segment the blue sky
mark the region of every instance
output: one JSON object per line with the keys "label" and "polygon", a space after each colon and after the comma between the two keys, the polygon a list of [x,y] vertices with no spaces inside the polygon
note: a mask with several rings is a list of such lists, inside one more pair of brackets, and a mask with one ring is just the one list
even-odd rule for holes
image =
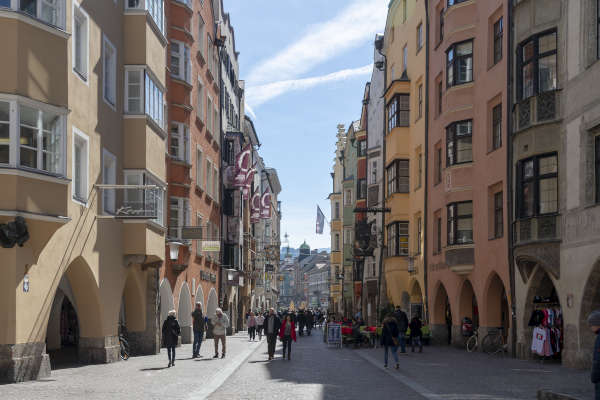
{"label": "blue sky", "polygon": [[252,117],[261,143],[260,153],[269,167],[277,168],[283,190],[280,195],[283,217],[281,224],[282,236],[287,231],[291,247],[298,247],[305,239],[312,248],[331,247],[327,223],[323,235],[315,235],[316,204],[320,205],[328,220],[330,216],[328,196],[332,189],[331,173],[334,155],[336,127],[339,122],[347,125],[360,117],[361,103],[365,83],[369,80],[373,55],[372,43],[375,33],[384,31],[388,0],[224,0],[225,11],[229,13],[235,30],[236,50],[240,52],[240,78],[246,81],[246,103],[251,107],[246,113]]}

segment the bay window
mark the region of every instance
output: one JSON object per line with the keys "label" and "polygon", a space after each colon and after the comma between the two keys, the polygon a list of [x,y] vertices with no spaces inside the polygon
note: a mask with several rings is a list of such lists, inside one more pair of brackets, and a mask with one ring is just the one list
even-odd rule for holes
{"label": "bay window", "polygon": [[536,156],[519,162],[518,166],[517,185],[517,210],[519,218],[524,218],[546,214],[558,213],[558,162],[556,153],[547,155]]}
{"label": "bay window", "polygon": [[409,160],[394,160],[387,168],[387,188],[388,196],[394,193],[409,193]]}
{"label": "bay window", "polygon": [[164,185],[146,171],[144,170],[127,170],[123,172],[125,185],[136,185],[157,186],[159,189],[152,190],[126,189],[125,194],[124,205],[138,212],[138,214],[156,216],[151,220],[164,227]]}
{"label": "bay window", "polygon": [[398,222],[393,222],[387,226],[387,238],[388,256],[408,256],[409,252],[408,250],[409,232],[409,222],[405,221],[400,221]]}
{"label": "bay window", "polygon": [[460,121],[452,123],[446,128],[447,138],[447,166],[450,166],[463,163],[472,162],[472,120],[468,120],[464,121]]}
{"label": "bay window", "polygon": [[410,96],[407,94],[396,94],[392,99],[387,105],[388,133],[390,133],[394,127],[409,127],[409,121]]}
{"label": "bay window", "polygon": [[126,0],[126,9],[146,10],[149,14],[156,25],[160,31],[160,32],[164,34],[164,0]]}
{"label": "bay window", "polygon": [[473,40],[468,40],[460,43],[456,43],[449,47],[446,52],[447,58],[447,87],[458,85],[470,82],[473,80]]}
{"label": "bay window", "polygon": [[171,122],[171,135],[170,140],[169,153],[174,159],[190,163],[190,136],[189,127],[183,123],[175,122]]}
{"label": "bay window", "polygon": [[367,195],[367,186],[366,179],[359,179],[357,183],[357,199],[366,199]]}
{"label": "bay window", "polygon": [[189,199],[186,198],[170,197],[169,202],[169,236],[176,238],[181,238],[182,234],[182,227],[190,225],[190,210]]}
{"label": "bay window", "polygon": [[191,62],[190,49],[188,46],[181,42],[173,40],[171,43],[171,75],[176,78],[182,80],[186,82],[191,83]]}
{"label": "bay window", "polygon": [[148,71],[144,68],[125,66],[125,112],[128,114],[145,114],[152,118],[157,125],[162,129],[164,126],[164,89],[158,85]]}
{"label": "bay window", "polygon": [[62,112],[52,107],[40,104],[38,109],[35,102],[27,101],[23,103],[13,100],[5,100],[0,99],[0,164],[37,170],[57,176],[65,176],[65,159],[66,149],[65,145],[66,123],[65,118],[66,110]]}
{"label": "bay window", "polygon": [[[20,11],[25,13],[33,17],[41,20],[48,24],[55,26],[64,30],[65,29],[66,5],[66,0],[13,0],[12,4]],[[10,7],[12,2],[3,0],[0,4],[6,7]]]}
{"label": "bay window", "polygon": [[473,243],[473,206],[472,201],[460,202],[452,203],[447,206],[447,216],[448,226],[447,224],[448,245],[456,245]]}
{"label": "bay window", "polygon": [[518,46],[517,55],[517,82],[518,88],[517,92],[519,99],[524,99],[545,92],[557,89],[557,31],[553,31],[534,35]]}

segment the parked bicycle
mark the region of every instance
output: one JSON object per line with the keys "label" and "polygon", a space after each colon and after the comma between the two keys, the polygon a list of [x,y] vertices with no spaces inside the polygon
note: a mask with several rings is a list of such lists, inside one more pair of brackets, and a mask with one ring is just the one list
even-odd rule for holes
{"label": "parked bicycle", "polygon": [[[481,340],[481,344],[483,352],[490,355],[495,354],[501,352],[503,353],[507,351],[507,345],[505,342],[503,332],[503,328],[499,327],[490,330],[486,336]],[[480,340],[479,339],[479,329],[473,331],[473,335],[468,338],[466,342],[466,348],[468,352],[473,352],[478,348]]]}
{"label": "parked bicycle", "polygon": [[125,325],[120,323],[119,326],[119,335],[120,352],[120,356],[122,360],[126,361],[129,359],[130,355],[130,350],[129,345],[127,339],[127,330],[125,326]]}

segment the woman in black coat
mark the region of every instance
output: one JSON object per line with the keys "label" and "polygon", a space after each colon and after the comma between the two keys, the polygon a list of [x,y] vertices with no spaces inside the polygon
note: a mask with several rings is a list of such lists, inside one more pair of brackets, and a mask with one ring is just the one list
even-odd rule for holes
{"label": "woman in black coat", "polygon": [[381,342],[385,349],[384,354],[384,367],[387,368],[388,364],[388,352],[391,348],[392,355],[396,363],[396,369],[400,368],[399,367],[398,356],[397,352],[398,348],[398,337],[400,333],[396,320],[393,315],[389,315],[384,319],[383,324]]}
{"label": "woman in black coat", "polygon": [[169,363],[168,367],[174,366],[175,356],[175,349],[178,342],[178,338],[181,332],[180,326],[176,318],[176,311],[174,310],[169,311],[167,319],[163,322],[162,331],[163,342],[168,351]]}

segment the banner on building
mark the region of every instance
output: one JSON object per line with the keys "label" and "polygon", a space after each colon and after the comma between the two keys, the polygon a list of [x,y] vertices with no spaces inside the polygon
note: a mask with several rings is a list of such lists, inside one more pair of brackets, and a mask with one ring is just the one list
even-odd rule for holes
{"label": "banner on building", "polygon": [[233,185],[237,187],[245,187],[246,183],[247,176],[251,166],[252,148],[251,144],[247,144],[236,156],[235,163],[235,172],[234,181]]}
{"label": "banner on building", "polygon": [[243,198],[244,200],[248,200],[248,195],[250,191],[254,177],[255,173],[257,172],[256,168],[252,167],[247,173],[245,183],[242,189]]}
{"label": "banner on building", "polygon": [[321,210],[319,206],[317,204],[316,228],[316,234],[323,234],[324,225],[325,217]]}
{"label": "banner on building", "polygon": [[252,223],[255,223],[259,221],[261,216],[261,198],[260,191],[259,193],[258,191],[253,194],[252,199],[250,203],[250,218]]}
{"label": "banner on building", "polygon": [[271,217],[271,194],[269,189],[267,188],[263,194],[262,193],[260,204],[260,217],[263,219],[270,219]]}

